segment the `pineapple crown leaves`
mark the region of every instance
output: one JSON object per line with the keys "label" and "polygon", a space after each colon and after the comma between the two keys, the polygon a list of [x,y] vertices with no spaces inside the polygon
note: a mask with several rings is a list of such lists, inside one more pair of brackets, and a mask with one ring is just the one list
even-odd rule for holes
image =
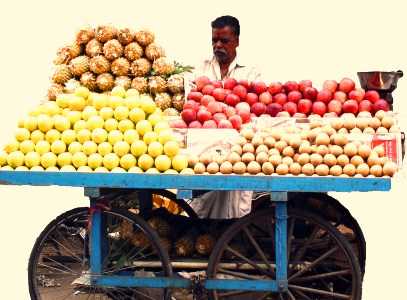
{"label": "pineapple crown leaves", "polygon": [[[169,74],[164,75],[163,77],[166,79],[168,79],[171,75],[180,74],[187,72],[191,73],[192,72],[194,68],[193,66],[185,65],[185,66],[180,63],[176,61],[173,62],[174,68],[174,70]],[[156,76],[157,74],[157,72],[153,69],[151,69],[149,73],[149,76]]]}

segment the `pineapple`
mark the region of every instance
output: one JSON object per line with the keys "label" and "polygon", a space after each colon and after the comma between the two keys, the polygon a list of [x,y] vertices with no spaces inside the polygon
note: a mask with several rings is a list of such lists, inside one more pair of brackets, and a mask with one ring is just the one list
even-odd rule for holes
{"label": "pineapple", "polygon": [[133,61],[142,57],[144,52],[142,47],[136,42],[133,42],[124,47],[124,55],[129,61]]}
{"label": "pineapple", "polygon": [[176,241],[175,246],[175,251],[178,256],[185,257],[190,256],[193,254],[194,248],[194,240],[193,235],[189,234],[188,234],[186,235],[185,235]]}
{"label": "pineapple", "polygon": [[141,30],[135,33],[135,38],[138,43],[142,46],[145,47],[150,44],[154,42],[155,37],[154,33],[148,30]]}
{"label": "pineapple", "polygon": [[140,95],[142,93],[146,93],[148,90],[148,83],[146,78],[142,77],[136,77],[132,80],[131,87],[139,91]]}
{"label": "pineapple", "polygon": [[83,74],[82,73],[80,80],[81,85],[88,88],[88,89],[92,91],[96,91],[97,87],[96,80],[96,76],[91,72],[87,72]]}
{"label": "pineapple", "polygon": [[101,54],[90,59],[89,66],[91,71],[96,74],[101,74],[106,73],[110,71],[110,62],[103,56]]}
{"label": "pineapple", "polygon": [[111,61],[116,59],[122,56],[123,54],[123,47],[118,40],[114,39],[112,40],[110,40],[103,45],[103,52],[106,58]]}
{"label": "pineapple", "polygon": [[121,86],[125,88],[125,90],[129,89],[131,85],[131,79],[127,76],[119,76],[115,78],[115,82],[114,85],[117,86]]}
{"label": "pineapple", "polygon": [[166,116],[172,117],[173,116],[179,116],[179,112],[174,108],[170,107],[171,108],[168,108],[163,111],[163,115]]}
{"label": "pineapple", "polygon": [[55,71],[52,77],[53,82],[60,84],[65,84],[68,80],[72,78],[72,74],[68,65],[62,64],[57,66]]}
{"label": "pineapple", "polygon": [[157,217],[153,217],[148,220],[148,224],[155,230],[160,237],[168,237],[170,233],[170,226],[166,221],[161,218]]}
{"label": "pineapple", "polygon": [[163,48],[157,44],[155,43],[151,43],[146,47],[145,52],[146,57],[151,61],[153,61],[161,57],[165,56],[165,53]]}
{"label": "pineapple", "polygon": [[76,35],[76,42],[80,45],[88,43],[89,41],[95,37],[95,32],[93,28],[89,27],[85,27],[85,28],[80,29]]}
{"label": "pineapple", "polygon": [[79,56],[71,60],[69,64],[70,69],[71,73],[75,76],[80,76],[84,73],[88,71],[89,71],[89,59],[87,56],[83,55],[84,56]]}
{"label": "pineapple", "polygon": [[97,87],[102,91],[107,91],[112,90],[112,89],[114,86],[114,77],[109,73],[104,73],[97,76],[96,81]]}
{"label": "pineapple", "polygon": [[174,73],[175,68],[174,64],[168,61],[168,59],[164,57],[159,57],[161,58],[156,59],[153,64],[152,67],[156,75],[170,75],[173,71]]}
{"label": "pineapple", "polygon": [[147,237],[144,232],[140,231],[134,233],[130,239],[131,242],[135,247],[140,248],[144,248],[148,247],[150,243]]}
{"label": "pineapple", "polygon": [[150,71],[151,69],[151,63],[145,58],[139,58],[141,59],[134,60],[131,65],[131,70],[132,74],[136,77],[143,76],[147,75]]}
{"label": "pineapple", "polygon": [[180,112],[184,109],[183,108],[185,102],[185,98],[183,94],[174,94],[172,98],[172,106]]}
{"label": "pineapple", "polygon": [[90,57],[94,57],[102,54],[103,52],[103,46],[98,40],[94,39],[93,39],[86,44],[85,53]]}
{"label": "pineapple", "polygon": [[64,48],[60,48],[57,52],[57,55],[53,62],[55,65],[68,64],[71,59],[70,53],[70,49],[67,47],[62,47]]}
{"label": "pineapple", "polygon": [[121,222],[119,229],[120,237],[123,239],[128,239],[132,238],[134,234],[133,229],[133,225],[130,221],[124,220],[126,221]]}
{"label": "pineapple", "polygon": [[114,75],[119,76],[125,76],[129,74],[130,67],[130,63],[129,62],[126,58],[120,57],[113,61],[111,65],[111,70]]}
{"label": "pineapple", "polygon": [[163,92],[165,93],[160,93],[156,94],[155,98],[155,102],[157,106],[158,107],[163,111],[171,107],[172,103],[172,101],[171,96],[167,93]]}
{"label": "pineapple", "polygon": [[80,82],[78,80],[74,79],[71,79],[65,83],[64,90],[65,93],[74,93],[76,89],[76,88],[80,86]]}
{"label": "pineapple", "polygon": [[64,89],[63,85],[59,84],[52,84],[50,88],[48,90],[48,100],[55,101],[57,96],[57,95],[63,93],[63,89]]}
{"label": "pineapple", "polygon": [[110,40],[115,39],[118,33],[117,29],[114,27],[110,25],[105,25],[97,27],[96,32],[96,39],[102,43],[106,43],[107,42]]}
{"label": "pineapple", "polygon": [[119,30],[117,38],[120,43],[124,46],[125,46],[131,43],[134,39],[134,34],[131,29],[127,28],[125,28],[120,30]]}
{"label": "pineapple", "polygon": [[215,243],[215,239],[209,234],[205,234],[198,236],[198,237],[195,244],[195,248],[198,253],[205,256],[209,255],[212,251],[214,247]]}
{"label": "pineapple", "polygon": [[148,85],[149,91],[154,94],[161,93],[165,92],[167,88],[165,79],[159,76],[153,76],[149,78]]}
{"label": "pineapple", "polygon": [[74,44],[70,45],[67,47],[69,51],[70,55],[70,56],[72,59],[77,57],[81,55],[83,49],[81,45],[77,43],[72,43]]}
{"label": "pineapple", "polygon": [[183,76],[178,74],[173,74],[175,75],[170,76],[168,80],[167,81],[167,87],[170,92],[174,94],[184,93],[184,80]]}

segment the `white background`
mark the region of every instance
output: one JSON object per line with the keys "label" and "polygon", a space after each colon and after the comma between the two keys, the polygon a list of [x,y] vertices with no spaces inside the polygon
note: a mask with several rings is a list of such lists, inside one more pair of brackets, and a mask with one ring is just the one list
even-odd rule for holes
{"label": "white background", "polygon": [[[72,40],[76,31],[80,26],[88,24],[94,25],[110,22],[118,26],[129,26],[133,28],[149,27],[156,32],[157,38],[171,56],[185,63],[194,64],[211,55],[211,38],[210,21],[223,14],[231,14],[239,18],[241,25],[241,45],[239,52],[242,63],[260,66],[265,82],[310,79],[320,88],[324,79],[340,79],[347,76],[357,80],[356,71],[407,69],[407,51],[405,30],[407,26],[406,9],[401,1],[250,1],[240,4],[236,1],[72,1],[2,1],[0,8],[0,66],[1,70],[0,93],[0,144],[4,144],[11,139],[18,119],[22,117],[45,96],[48,85],[52,63],[56,50]],[[367,241],[367,263],[363,299],[401,299],[405,296],[406,244],[406,223],[407,199],[405,195],[406,171],[402,170],[394,181],[392,191],[387,193],[351,194],[336,195],[351,211],[362,227]],[[26,268],[29,254],[36,237],[47,223],[67,209],[88,204],[80,189],[0,186],[0,197],[2,212],[0,218],[1,241],[0,246],[0,299],[29,299],[26,275]],[[399,112],[403,129],[406,130],[407,90],[407,78],[402,78],[395,94],[395,110]]]}

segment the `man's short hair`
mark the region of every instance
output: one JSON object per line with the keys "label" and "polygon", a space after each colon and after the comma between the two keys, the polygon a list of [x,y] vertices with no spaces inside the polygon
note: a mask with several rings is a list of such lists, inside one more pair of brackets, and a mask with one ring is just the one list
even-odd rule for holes
{"label": "man's short hair", "polygon": [[211,23],[212,28],[214,28],[218,29],[227,26],[231,27],[231,28],[236,36],[239,37],[240,33],[240,27],[239,20],[236,18],[232,16],[228,15],[224,16],[222,16],[217,18],[213,21]]}

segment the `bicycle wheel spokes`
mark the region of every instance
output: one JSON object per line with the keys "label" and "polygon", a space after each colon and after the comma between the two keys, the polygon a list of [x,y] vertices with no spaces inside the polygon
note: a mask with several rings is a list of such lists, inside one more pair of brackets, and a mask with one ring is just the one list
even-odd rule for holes
{"label": "bicycle wheel spokes", "polygon": [[[166,289],[150,289],[94,286],[92,280],[93,276],[116,275],[154,277],[158,271],[165,276],[169,276],[171,272],[168,261],[154,236],[149,231],[148,225],[136,216],[120,211],[102,211],[103,226],[102,233],[102,248],[103,258],[101,274],[91,274],[89,253],[90,245],[89,229],[88,227],[90,215],[87,208],[71,211],[59,217],[48,225],[37,241],[31,254],[29,266],[29,278],[31,298],[37,300],[61,300],[112,299],[116,300],[145,299],[164,299],[168,294]],[[153,264],[155,268],[139,266],[134,268],[134,263],[139,260],[157,261],[162,262]]]}

